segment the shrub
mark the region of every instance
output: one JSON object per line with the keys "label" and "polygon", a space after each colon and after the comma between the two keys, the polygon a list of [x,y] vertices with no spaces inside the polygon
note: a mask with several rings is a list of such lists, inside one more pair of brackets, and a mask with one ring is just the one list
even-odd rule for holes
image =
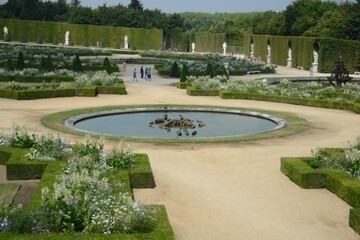
{"label": "shrub", "polygon": [[169,77],[170,75],[170,77],[174,77],[179,78],[180,76],[180,72],[177,62],[175,61],[172,66],[171,69]]}
{"label": "shrub", "polygon": [[206,76],[210,76],[211,78],[215,76],[215,75],[214,71],[213,66],[210,61],[209,63],[208,61],[208,63],[205,73]]}
{"label": "shrub", "polygon": [[19,52],[16,64],[16,69],[21,70],[23,70],[25,67],[24,57],[22,52],[20,50]]}
{"label": "shrub", "polygon": [[134,163],[134,157],[135,155],[129,146],[124,146],[124,144],[120,143],[116,148],[109,153],[108,153],[106,157],[106,161],[108,165],[114,168],[129,169],[133,167]]}
{"label": "shrub", "polygon": [[72,68],[73,71],[76,72],[83,72],[82,64],[81,63],[80,59],[78,55],[76,55],[73,61]]}
{"label": "shrub", "polygon": [[36,140],[36,136],[33,134],[30,135],[26,130],[26,129],[16,125],[14,125],[12,130],[13,132],[11,136],[9,136],[10,147],[11,146],[17,148],[31,148],[34,144]]}
{"label": "shrub", "polygon": [[107,57],[104,59],[103,66],[102,70],[108,72],[106,73],[111,74],[113,72],[110,61]]}
{"label": "shrub", "polygon": [[227,69],[226,70],[225,66],[222,66],[222,71],[221,75],[224,76],[228,77],[226,78],[229,79],[229,73]]}
{"label": "shrub", "polygon": [[186,64],[183,64],[183,66],[181,74],[180,82],[186,82],[187,78],[187,77],[189,74],[189,72]]}

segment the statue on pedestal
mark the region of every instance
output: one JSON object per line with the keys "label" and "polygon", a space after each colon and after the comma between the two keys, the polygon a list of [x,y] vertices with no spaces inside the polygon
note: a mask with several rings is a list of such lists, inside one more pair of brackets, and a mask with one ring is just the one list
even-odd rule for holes
{"label": "statue on pedestal", "polygon": [[222,46],[223,48],[223,55],[226,55],[226,51],[227,45],[225,41]]}
{"label": "statue on pedestal", "polygon": [[128,37],[129,36],[125,35],[124,40],[124,47],[125,49],[129,49],[128,41]]}
{"label": "statue on pedestal", "polygon": [[65,45],[68,46],[69,46],[69,40],[70,32],[68,31],[66,31],[65,36]]}
{"label": "statue on pedestal", "polygon": [[192,46],[192,53],[196,52],[195,51],[195,43],[193,42],[191,46]]}

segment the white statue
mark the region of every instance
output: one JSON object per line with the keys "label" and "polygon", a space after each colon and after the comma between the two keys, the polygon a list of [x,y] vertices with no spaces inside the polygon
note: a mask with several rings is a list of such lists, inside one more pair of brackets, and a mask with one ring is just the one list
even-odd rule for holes
{"label": "white statue", "polygon": [[226,51],[227,45],[225,41],[222,46],[223,48],[223,55],[226,55]]}
{"label": "white statue", "polygon": [[193,42],[191,46],[192,46],[192,53],[196,52],[195,51],[195,43]]}
{"label": "white statue", "polygon": [[254,57],[254,45],[255,44],[251,43],[251,47],[250,58],[253,59]]}
{"label": "white statue", "polygon": [[129,36],[125,35],[124,40],[124,47],[125,49],[129,49],[128,41],[128,37]]}
{"label": "white statue", "polygon": [[292,50],[290,47],[288,50],[288,59],[286,59],[291,61],[292,59]]}
{"label": "white statue", "polygon": [[271,46],[269,45],[267,45],[267,52],[266,63],[269,64],[271,63]]}
{"label": "white statue", "polygon": [[69,46],[69,40],[70,32],[68,31],[66,31],[65,36],[65,45],[68,46]]}
{"label": "white statue", "polygon": [[313,64],[316,65],[318,64],[318,55],[317,51],[314,50],[313,52],[313,56],[314,60]]}
{"label": "white statue", "polygon": [[8,35],[8,28],[5,26],[3,29],[4,33],[4,37]]}
{"label": "white statue", "polygon": [[271,57],[271,49],[270,45],[267,45],[267,57]]}

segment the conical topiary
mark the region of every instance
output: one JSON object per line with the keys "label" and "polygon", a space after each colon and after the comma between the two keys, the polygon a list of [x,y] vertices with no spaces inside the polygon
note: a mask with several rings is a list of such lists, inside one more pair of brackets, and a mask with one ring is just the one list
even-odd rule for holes
{"label": "conical topiary", "polygon": [[209,62],[206,69],[205,74],[207,76],[214,77],[215,74],[214,73],[213,65]]}
{"label": "conical topiary", "polygon": [[172,66],[171,68],[170,75],[168,76],[172,77],[176,77],[179,78],[180,76],[180,70],[179,70],[177,62],[175,61]]}
{"label": "conical topiary", "polygon": [[226,78],[229,79],[229,73],[227,69],[226,70],[225,66],[222,66],[222,71],[221,75],[224,76],[228,77]]}
{"label": "conical topiary", "polygon": [[19,52],[16,64],[16,69],[21,70],[23,70],[25,67],[24,57],[22,52],[20,50]]}
{"label": "conical topiary", "polygon": [[103,70],[107,72],[109,74],[110,74],[114,71],[112,71],[112,67],[109,59],[107,57],[104,59],[103,66]]}
{"label": "conical topiary", "polygon": [[187,78],[187,77],[189,74],[188,69],[186,64],[183,64],[183,68],[181,73],[180,82],[186,82]]}
{"label": "conical topiary", "polygon": [[80,59],[78,55],[76,55],[73,62],[72,67],[73,71],[76,72],[83,72],[82,64],[81,63]]}

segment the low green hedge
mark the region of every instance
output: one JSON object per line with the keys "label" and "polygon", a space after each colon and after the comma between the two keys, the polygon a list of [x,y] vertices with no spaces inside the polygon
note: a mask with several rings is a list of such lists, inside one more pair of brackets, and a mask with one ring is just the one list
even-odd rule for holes
{"label": "low green hedge", "polygon": [[[340,169],[325,169],[319,170],[311,168],[306,162],[310,158],[295,158],[283,157],[281,160],[281,171],[300,187],[305,188],[321,188],[325,187],[350,205],[356,209],[350,209],[349,224],[356,232],[360,234],[360,181],[350,176]],[[339,148],[334,151],[339,153]]]}
{"label": "low green hedge", "polygon": [[29,151],[29,149],[17,149],[8,147],[0,146],[0,155],[2,155],[2,159],[1,163],[6,165],[6,174],[8,180],[21,180],[36,179],[40,179],[44,172],[48,162],[42,161],[29,161],[25,156]]}
{"label": "low green hedge", "polygon": [[114,87],[96,86],[84,89],[48,89],[44,90],[40,89],[36,90],[28,90],[20,91],[4,89],[0,89],[0,97],[13,99],[20,100],[25,100],[42,99],[46,98],[69,97],[77,96],[88,97],[96,97],[98,93],[101,94],[114,94],[125,95],[127,94],[126,90],[125,85],[121,84],[120,86]]}
{"label": "low green hedge", "polygon": [[191,83],[185,82],[177,82],[176,85],[177,88],[182,89],[186,89],[187,87],[191,87]]}
{"label": "low green hedge", "polygon": [[327,170],[326,173],[326,185],[325,183],[326,188],[335,194],[346,202],[351,206],[355,208],[360,208],[360,181],[357,180],[345,173],[344,171],[340,170]]}
{"label": "low green hedge", "polygon": [[332,109],[347,110],[352,111],[356,113],[360,113],[360,103],[342,102],[338,102],[329,100],[321,99],[311,99],[291,97],[274,95],[259,94],[247,93],[237,93],[229,92],[225,90],[219,90],[219,96],[224,99],[244,99],[264,101],[286,103],[291,104],[308,106],[326,108]]}
{"label": "low green hedge", "polygon": [[192,87],[187,87],[186,90],[188,95],[193,96],[218,96],[219,94],[219,90],[206,90],[196,89]]}
{"label": "low green hedge", "polygon": [[74,77],[69,77],[49,76],[6,76],[0,75],[0,82],[10,82],[12,81],[26,83],[33,83],[52,82],[70,82],[74,81]]}
{"label": "low green hedge", "polygon": [[309,166],[302,160],[298,158],[283,157],[281,160],[281,171],[287,176],[294,182],[301,187],[306,189],[321,188],[325,187],[325,174],[322,172],[314,169]]}
{"label": "low green hedge", "polygon": [[97,94],[109,94],[126,95],[127,93],[126,88],[124,84],[122,84],[120,85],[115,87],[107,86],[98,86],[96,87],[97,91]]}
{"label": "low green hedge", "polygon": [[356,232],[359,234],[360,234],[360,210],[359,208],[357,209],[350,209],[349,219],[349,223],[350,227],[352,227],[355,231]]}
{"label": "low green hedge", "polygon": [[129,172],[129,176],[131,185],[131,188],[154,188],[155,186],[155,182],[151,167],[149,160],[148,155],[144,154],[137,154],[135,157],[135,165],[133,169]]}

